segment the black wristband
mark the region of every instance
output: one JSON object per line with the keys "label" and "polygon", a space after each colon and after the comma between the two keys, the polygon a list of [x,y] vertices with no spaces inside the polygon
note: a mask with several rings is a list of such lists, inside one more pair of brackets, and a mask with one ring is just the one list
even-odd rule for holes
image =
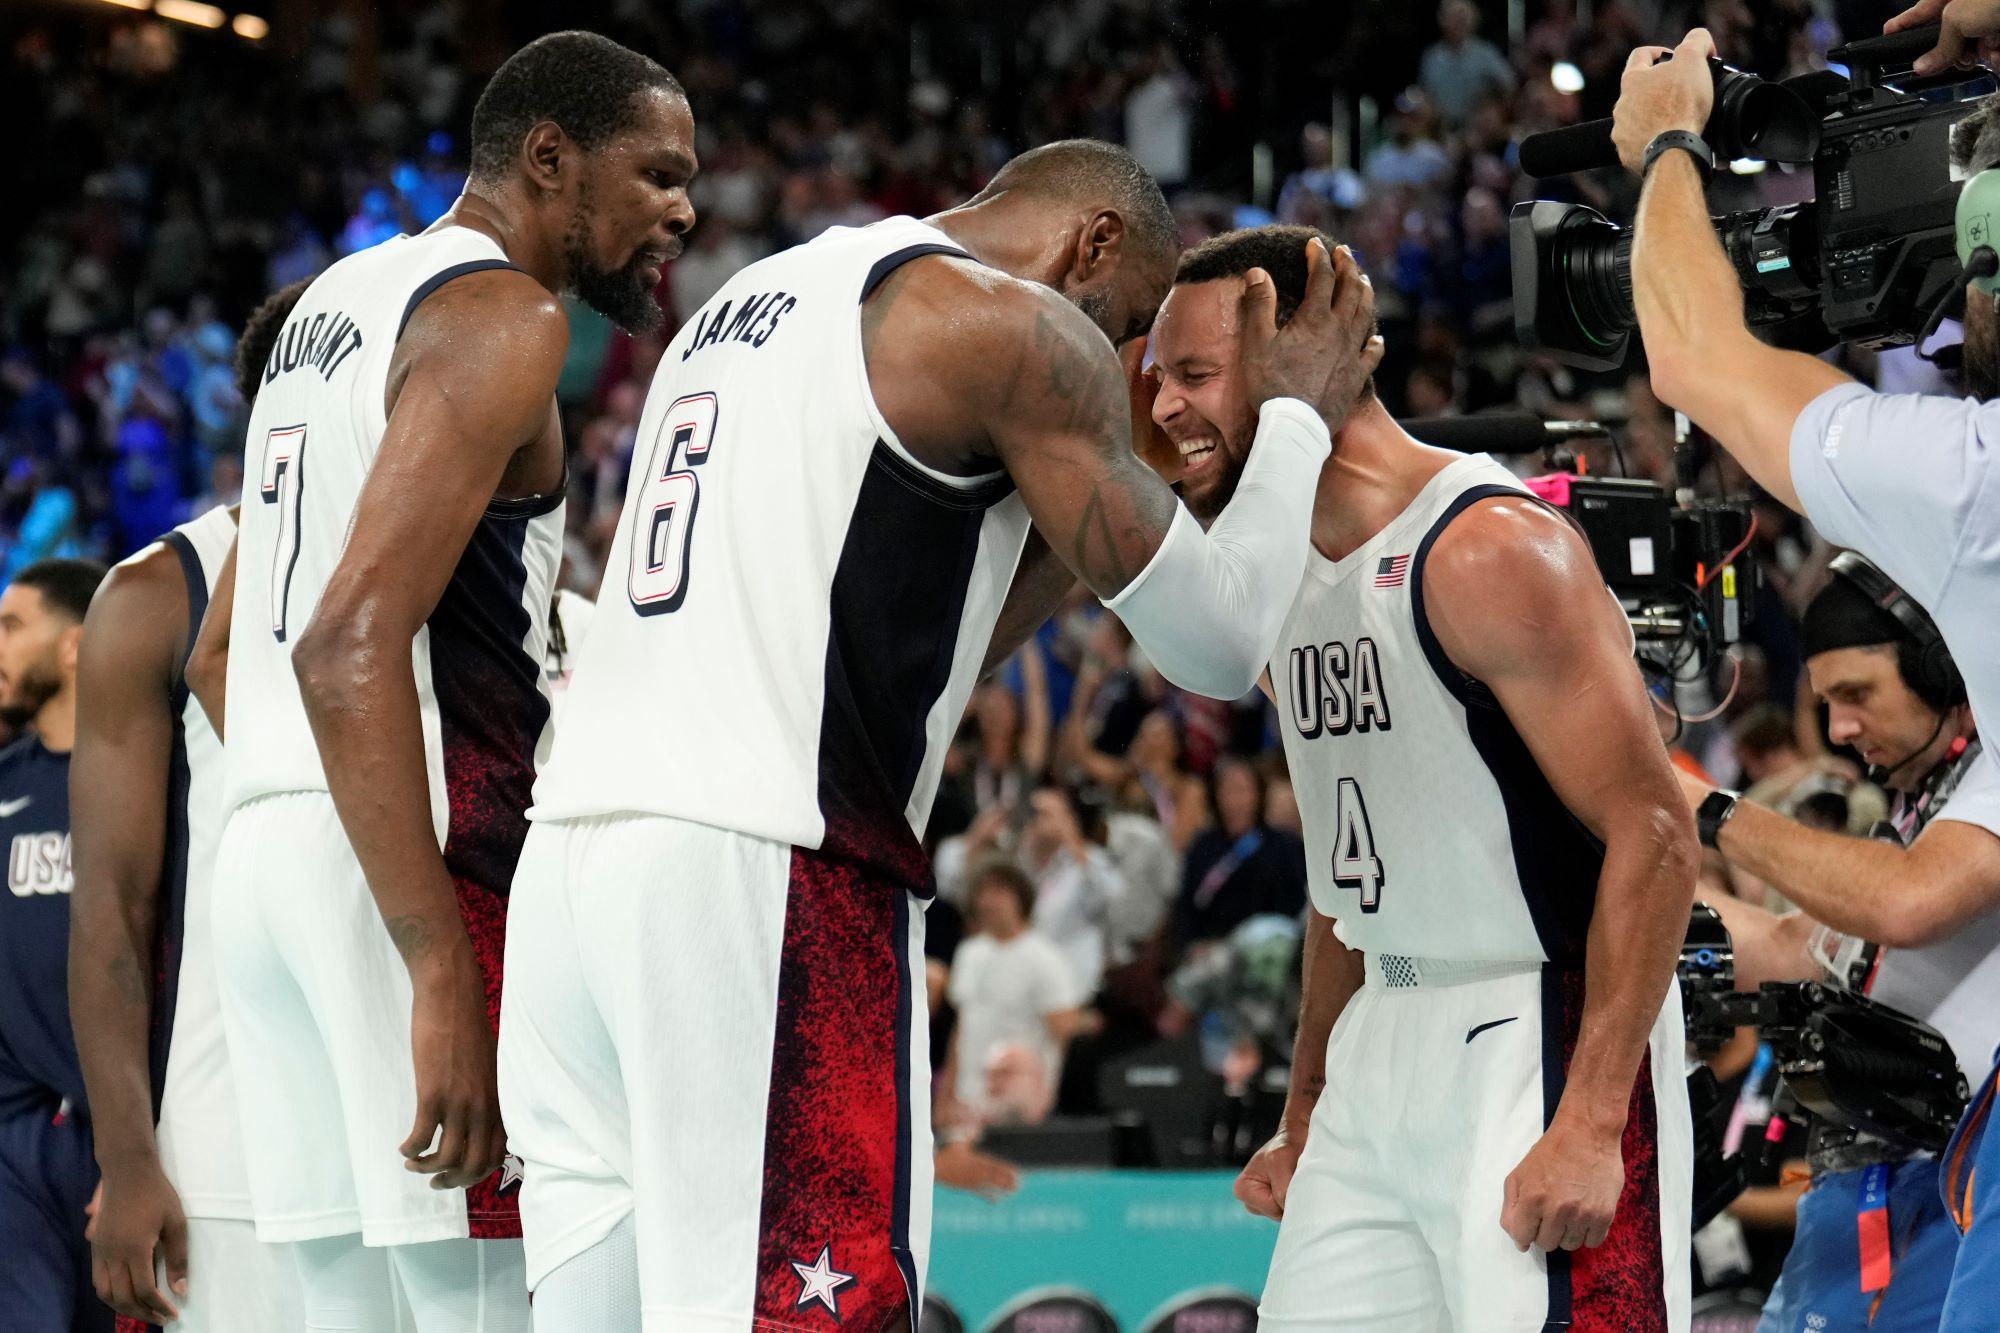
{"label": "black wristband", "polygon": [[1723,827],[1734,814],[1740,799],[1739,793],[1718,789],[1708,794],[1697,808],[1696,814],[1699,841],[1706,847],[1713,849],[1717,848],[1720,834]]}
{"label": "black wristband", "polygon": [[1666,152],[1680,149],[1687,152],[1697,161],[1704,183],[1712,176],[1715,165],[1713,149],[1698,135],[1684,130],[1669,130],[1655,137],[1648,145],[1642,158],[1641,179],[1648,175],[1655,162]]}

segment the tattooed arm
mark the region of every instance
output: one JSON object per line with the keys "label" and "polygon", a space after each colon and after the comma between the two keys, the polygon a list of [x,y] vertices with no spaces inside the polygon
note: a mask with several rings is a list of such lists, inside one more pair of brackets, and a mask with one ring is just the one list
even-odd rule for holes
{"label": "tattooed arm", "polygon": [[[74,876],[69,964],[73,1025],[90,1104],[103,1193],[93,1236],[93,1276],[98,1296],[120,1313],[160,1325],[178,1318],[171,1294],[186,1291],[187,1233],[182,1204],[162,1168],[155,1142],[149,1052],[154,950],[164,856],[174,724],[173,691],[193,628],[180,560],[167,545],[157,542],[113,569],[92,601],[79,651],[77,729],[71,768]],[[156,1255],[164,1261],[168,1282],[156,1282]]]}
{"label": "tattooed arm", "polygon": [[934,466],[971,473],[997,459],[1012,477],[1052,552],[1120,615],[1164,674],[1184,687],[1227,698],[1253,686],[1304,565],[1313,482],[1329,448],[1328,427],[1341,424],[1361,382],[1379,359],[1379,343],[1368,340],[1373,296],[1345,251],[1336,263],[1313,241],[1308,291],[1297,316],[1277,330],[1271,281],[1259,272],[1245,288],[1244,368],[1263,419],[1238,496],[1205,534],[1157,475],[1133,454],[1127,380],[1111,344],[1083,313],[1049,289],[950,260],[920,260],[904,267],[873,295],[862,320],[871,382],[885,415],[907,447]]}

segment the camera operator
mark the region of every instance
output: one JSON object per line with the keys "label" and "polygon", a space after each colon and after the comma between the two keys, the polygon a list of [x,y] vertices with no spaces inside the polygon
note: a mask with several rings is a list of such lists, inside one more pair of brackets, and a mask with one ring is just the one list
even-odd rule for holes
{"label": "camera operator", "polygon": [[[1631,253],[1634,303],[1657,395],[1712,435],[1768,492],[1807,517],[1831,542],[1863,552],[1929,611],[1964,668],[1972,713],[2000,717],[2000,486],[1992,460],[2000,435],[2000,363],[1994,299],[1971,282],[1966,292],[1964,370],[1971,399],[1876,394],[1814,357],[1770,347],[1753,336],[1744,319],[1744,296],[1708,218],[1702,189],[1712,155],[1700,137],[1713,101],[1710,35],[1696,28],[1664,62],[1665,48],[1643,46],[1629,57],[1614,118],[1613,138],[1622,162],[1644,178]],[[2000,1133],[1983,1134],[1995,1090],[1990,1077],[1973,1102],[1946,1159],[1946,1181],[1962,1228],[1968,1232],[1953,1289],[1966,1288],[1968,1270],[1981,1269],[1987,1308],[2000,1288],[2000,1189],[1969,1190],[1972,1168],[1983,1160],[1986,1180],[2000,1179]],[[1952,133],[1954,167],[1969,173],[2000,164],[2000,126],[1989,102]],[[1943,1328],[1992,1327],[1987,1309],[1973,1317],[1961,1299]]]}
{"label": "camera operator", "polygon": [[[1731,933],[1739,989],[1754,989],[1763,981],[1833,980],[1935,1026],[1964,1060],[1980,1069],[2000,1038],[2000,763],[1982,752],[1956,669],[1928,624],[1918,620],[1919,635],[1880,604],[1895,588],[1861,558],[1849,552],[1836,559],[1833,578],[1806,608],[1801,635],[1811,688],[1828,705],[1830,739],[1854,747],[1895,797],[1890,826],[1880,842],[1815,830],[1682,774],[1682,782],[1704,836],[1733,867],[1755,874],[1801,907],[1781,917],[1732,899],[1710,899]],[[1815,1125],[1809,1152],[1815,1181],[1799,1207],[1797,1236],[1760,1327],[1771,1330],[1848,1329],[1885,1333],[1938,1328],[1959,1240],[1938,1190],[1938,1161],[1825,1123]],[[1876,1233],[1886,1265],[1870,1270],[1856,1234],[1865,1197],[1886,1198],[1889,1225]]]}

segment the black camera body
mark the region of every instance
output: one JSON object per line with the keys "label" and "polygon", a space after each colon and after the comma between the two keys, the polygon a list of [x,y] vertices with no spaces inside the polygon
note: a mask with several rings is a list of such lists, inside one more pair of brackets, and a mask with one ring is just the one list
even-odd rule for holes
{"label": "black camera body", "polygon": [[[1827,54],[1849,72],[1819,71],[1773,85],[1719,66],[1717,113],[1703,133],[1722,159],[1737,145],[1761,146],[1769,160],[1812,163],[1816,191],[1813,201],[1711,219],[1746,295],[1746,320],[1781,345],[1817,352],[1840,341],[1873,348],[1909,344],[1959,278],[1953,219],[1960,187],[1949,167],[1950,130],[1971,111],[1962,94],[1985,89],[1960,73],[1923,81],[1908,73],[1911,60],[1934,44],[1934,27],[1848,44]],[[1521,341],[1579,369],[1606,370],[1622,364],[1634,325],[1630,268],[1631,234],[1583,205],[1536,201],[1516,205],[1509,223],[1516,325]],[[1522,145],[1523,165],[1572,169],[1605,164],[1573,127],[1555,150],[1532,151],[1537,135]],[[1817,135],[1796,132],[1801,115],[1816,119]],[[1725,123],[1724,88],[1739,89]]]}
{"label": "black camera body", "polygon": [[1969,1087],[1945,1038],[1929,1025],[1854,993],[1813,982],[1769,982],[1753,993],[1734,990],[1734,951],[1714,910],[1696,905],[1679,969],[1688,1039],[1699,1050],[1712,1053],[1729,1040],[1740,1026],[1756,1026],[1771,1049],[1787,1089],[1802,1108],[1832,1125],[1862,1132],[1909,1152],[1942,1150],[1969,1100]]}

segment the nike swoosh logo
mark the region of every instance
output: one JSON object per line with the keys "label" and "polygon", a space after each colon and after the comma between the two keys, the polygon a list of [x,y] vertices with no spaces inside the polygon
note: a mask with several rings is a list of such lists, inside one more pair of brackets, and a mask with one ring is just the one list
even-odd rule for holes
{"label": "nike swoosh logo", "polygon": [[10,818],[17,814],[31,804],[34,798],[30,796],[26,796],[10,801],[0,803],[0,819]]}
{"label": "nike swoosh logo", "polygon": [[1486,1031],[1518,1020],[1518,1015],[1496,1020],[1481,1024],[1470,1029],[1467,1034],[1465,1040],[1468,1045],[1477,1036]]}

